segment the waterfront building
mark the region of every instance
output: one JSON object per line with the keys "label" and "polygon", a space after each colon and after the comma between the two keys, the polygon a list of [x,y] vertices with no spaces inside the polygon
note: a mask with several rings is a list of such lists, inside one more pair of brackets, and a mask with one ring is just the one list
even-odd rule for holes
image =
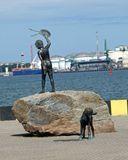
{"label": "waterfront building", "polygon": [[71,60],[61,56],[52,56],[51,58],[52,66],[54,70],[70,70],[71,64]]}
{"label": "waterfront building", "polygon": [[[74,56],[69,56],[65,57],[59,56],[55,56],[51,57],[52,65],[54,70],[57,71],[63,71],[63,70],[67,71],[79,69],[78,70],[81,68],[81,69],[83,68],[84,69],[90,66],[90,64],[87,65],[86,63],[94,61],[95,63],[97,60],[97,55],[93,54],[89,53],[91,54],[84,53],[80,53]],[[102,53],[98,60],[106,60],[106,56],[102,55],[104,54]],[[81,66],[79,65],[82,61],[83,64]],[[93,66],[95,65],[94,63]]]}
{"label": "waterfront building", "polygon": [[123,67],[128,67],[128,46],[122,45],[119,46],[114,49],[116,50],[110,50],[108,53],[110,58],[116,63],[122,63]]}
{"label": "waterfront building", "polygon": [[[51,56],[52,68],[53,66],[54,71],[58,71],[69,70],[71,69],[71,66],[72,62],[76,62],[77,63],[82,62],[86,62],[93,61],[97,60],[97,56],[96,53],[77,53],[79,54],[70,55],[65,57],[61,56]],[[116,50],[110,50],[108,51],[109,57],[115,64],[117,67],[117,63],[118,64],[124,67],[128,67],[128,46],[122,45],[119,46],[114,49]],[[37,56],[33,59],[31,66],[32,69],[32,67],[37,68],[41,68],[41,64],[40,61]],[[99,60],[106,60],[106,57],[103,52],[101,52],[98,57]]]}

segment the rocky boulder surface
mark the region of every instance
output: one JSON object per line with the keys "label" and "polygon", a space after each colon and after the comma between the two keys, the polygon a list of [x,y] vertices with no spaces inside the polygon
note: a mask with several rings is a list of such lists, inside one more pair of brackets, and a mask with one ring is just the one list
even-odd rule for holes
{"label": "rocky boulder surface", "polygon": [[12,108],[12,110],[15,116],[18,120],[23,126],[26,131],[31,133],[34,134],[41,134],[62,135],[66,135],[79,134],[80,130],[80,118],[83,112],[86,107],[90,107],[95,111],[97,112],[97,115],[94,115],[94,125],[95,131],[96,133],[105,132],[112,132],[116,129],[114,129],[114,124],[109,113],[107,104],[105,102],[99,95],[93,92],[87,91],[57,91],[53,93],[48,92],[40,94],[37,94],[30,96],[22,98],[16,101],[15,102]]}

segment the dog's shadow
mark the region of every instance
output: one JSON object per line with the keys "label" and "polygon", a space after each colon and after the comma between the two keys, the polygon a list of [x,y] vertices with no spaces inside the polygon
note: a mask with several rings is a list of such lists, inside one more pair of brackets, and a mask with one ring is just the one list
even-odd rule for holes
{"label": "dog's shadow", "polygon": [[52,140],[55,142],[71,142],[80,141],[80,139],[79,138],[75,139],[71,138],[72,139],[64,139]]}
{"label": "dog's shadow", "polygon": [[88,137],[86,137],[82,139],[81,140],[79,136],[78,138],[72,138],[68,139],[70,138],[66,139],[58,139],[53,141],[56,142],[72,142],[75,141],[73,142],[78,141],[82,141],[86,139],[87,141]]}

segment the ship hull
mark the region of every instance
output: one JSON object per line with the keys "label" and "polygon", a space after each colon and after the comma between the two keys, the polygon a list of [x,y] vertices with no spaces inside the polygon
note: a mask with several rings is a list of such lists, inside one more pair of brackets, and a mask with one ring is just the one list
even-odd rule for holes
{"label": "ship hull", "polygon": [[22,69],[20,70],[13,70],[13,76],[24,75],[32,75],[41,74],[41,69],[24,69],[26,70]]}

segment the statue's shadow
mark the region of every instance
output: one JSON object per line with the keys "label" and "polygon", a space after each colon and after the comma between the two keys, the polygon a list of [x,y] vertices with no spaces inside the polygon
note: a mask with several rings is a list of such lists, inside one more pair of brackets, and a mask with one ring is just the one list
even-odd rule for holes
{"label": "statue's shadow", "polygon": [[25,133],[21,133],[17,134],[14,134],[10,136],[23,137],[51,137],[56,136],[48,133],[43,134],[39,134]]}
{"label": "statue's shadow", "polygon": [[[52,137],[56,137],[57,139],[52,140],[55,142],[67,142],[76,141],[80,141],[79,137],[78,134],[73,135],[75,134],[69,135],[63,134],[58,136],[51,134],[47,133],[43,134],[38,135],[40,134],[36,135],[35,133],[35,135],[30,133],[22,133],[18,134],[14,134],[10,136],[19,137],[26,137],[24,138],[31,137],[43,137],[41,138],[45,137],[43,138],[47,137],[51,138]],[[72,137],[74,136],[78,136],[78,137]],[[66,136],[63,138],[61,137]],[[86,137],[85,139],[87,139]]]}
{"label": "statue's shadow", "polygon": [[29,133],[21,133],[19,134],[14,134],[10,136],[19,137],[33,137],[35,136]]}

